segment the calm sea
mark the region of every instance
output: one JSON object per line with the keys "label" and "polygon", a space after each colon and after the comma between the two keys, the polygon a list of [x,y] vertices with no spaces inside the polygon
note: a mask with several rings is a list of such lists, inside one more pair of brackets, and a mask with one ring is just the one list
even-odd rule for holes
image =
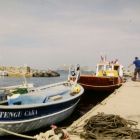
{"label": "calm sea", "polygon": [[[62,81],[63,81],[67,80],[68,72],[66,71],[58,71],[59,74],[60,72],[60,77],[36,77],[26,78],[27,82],[29,83],[33,83],[35,87],[42,86],[42,85],[46,85],[59,82]],[[24,77],[0,77],[0,87],[11,86],[15,85],[19,85],[23,83],[24,81],[25,83]]]}

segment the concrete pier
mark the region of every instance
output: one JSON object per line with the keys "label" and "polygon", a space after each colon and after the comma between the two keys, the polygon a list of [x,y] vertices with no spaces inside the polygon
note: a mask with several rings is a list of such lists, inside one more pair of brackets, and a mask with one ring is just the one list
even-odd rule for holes
{"label": "concrete pier", "polygon": [[[85,119],[86,120],[95,115],[97,115],[98,112],[104,112],[105,114],[109,114],[120,115],[118,116],[125,118],[123,119],[132,120],[138,122],[138,124],[137,128],[140,129],[140,82],[135,82],[130,80],[125,83],[118,89],[103,101],[99,104],[93,108],[83,116],[79,119],[74,122],[68,129],[72,129],[74,127],[80,127],[82,124],[82,127],[85,123]],[[71,139],[78,140],[82,139],[81,138],[77,136],[71,136]]]}

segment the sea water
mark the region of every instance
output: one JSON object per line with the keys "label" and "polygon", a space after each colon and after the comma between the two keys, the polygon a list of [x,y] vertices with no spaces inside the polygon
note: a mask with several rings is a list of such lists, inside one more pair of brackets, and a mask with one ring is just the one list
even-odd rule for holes
{"label": "sea water", "polygon": [[23,77],[10,77],[4,76],[6,77],[0,77],[0,87],[13,86],[17,85],[21,85],[27,81],[27,83],[33,83],[35,87],[37,87],[41,86],[55,83],[63,81],[66,81],[67,80],[68,72],[66,71],[58,71],[59,74],[60,72],[60,76],[56,77],[30,77],[25,79],[23,75]]}

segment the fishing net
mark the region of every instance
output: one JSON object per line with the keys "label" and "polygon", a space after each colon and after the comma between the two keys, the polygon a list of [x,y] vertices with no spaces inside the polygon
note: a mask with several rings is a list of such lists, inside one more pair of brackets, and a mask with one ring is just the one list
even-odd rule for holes
{"label": "fishing net", "polygon": [[118,115],[107,114],[101,113],[96,114],[98,115],[92,116],[88,121],[87,119],[86,123],[83,128],[85,130],[80,135],[87,140],[94,139],[140,139],[140,130],[136,128],[136,127],[138,123],[134,121],[130,120],[126,120]]}

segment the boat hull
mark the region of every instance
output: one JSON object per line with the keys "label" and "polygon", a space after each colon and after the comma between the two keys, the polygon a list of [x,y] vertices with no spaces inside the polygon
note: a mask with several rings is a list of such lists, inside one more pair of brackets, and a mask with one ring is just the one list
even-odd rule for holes
{"label": "boat hull", "polygon": [[78,84],[74,85],[75,84],[67,82],[63,82],[57,83],[45,86],[39,87],[41,88],[36,88],[36,90],[27,94],[17,95],[7,100],[8,105],[0,105],[0,136],[7,135],[9,134],[5,132],[2,129],[8,130],[12,132],[20,133],[24,133],[27,132],[54,124],[55,124],[62,121],[71,115],[79,101],[81,96],[82,95],[84,91],[83,87]]}
{"label": "boat hull", "polygon": [[19,104],[19,108],[15,107],[12,108],[12,105],[11,108],[1,107],[0,110],[0,123],[19,121],[22,120],[22,121],[36,118],[41,117],[46,115],[50,115],[55,113],[66,109],[70,107],[78,101],[80,97],[78,95],[78,97],[68,101],[64,102],[60,102],[53,104],[47,105],[49,104],[38,106],[26,107],[26,106],[22,108],[21,109]]}
{"label": "boat hull", "polygon": [[113,91],[118,88],[122,85],[122,79],[119,77],[104,77],[106,76],[102,77],[98,77],[93,75],[81,75],[79,81],[78,79],[78,83],[82,85],[83,86],[85,90],[101,91]]}
{"label": "boat hull", "polygon": [[[19,121],[11,121],[1,122],[0,124],[0,128],[1,128],[11,131],[11,132],[22,133],[28,132],[34,130],[48,126],[52,124],[54,124],[58,123],[62,121],[71,115],[74,110],[80,99],[78,99],[74,104],[69,107],[64,109],[60,111],[58,111],[49,115],[45,115],[40,117],[36,117],[36,118]],[[0,131],[0,136],[8,135],[9,134],[3,131]]]}

